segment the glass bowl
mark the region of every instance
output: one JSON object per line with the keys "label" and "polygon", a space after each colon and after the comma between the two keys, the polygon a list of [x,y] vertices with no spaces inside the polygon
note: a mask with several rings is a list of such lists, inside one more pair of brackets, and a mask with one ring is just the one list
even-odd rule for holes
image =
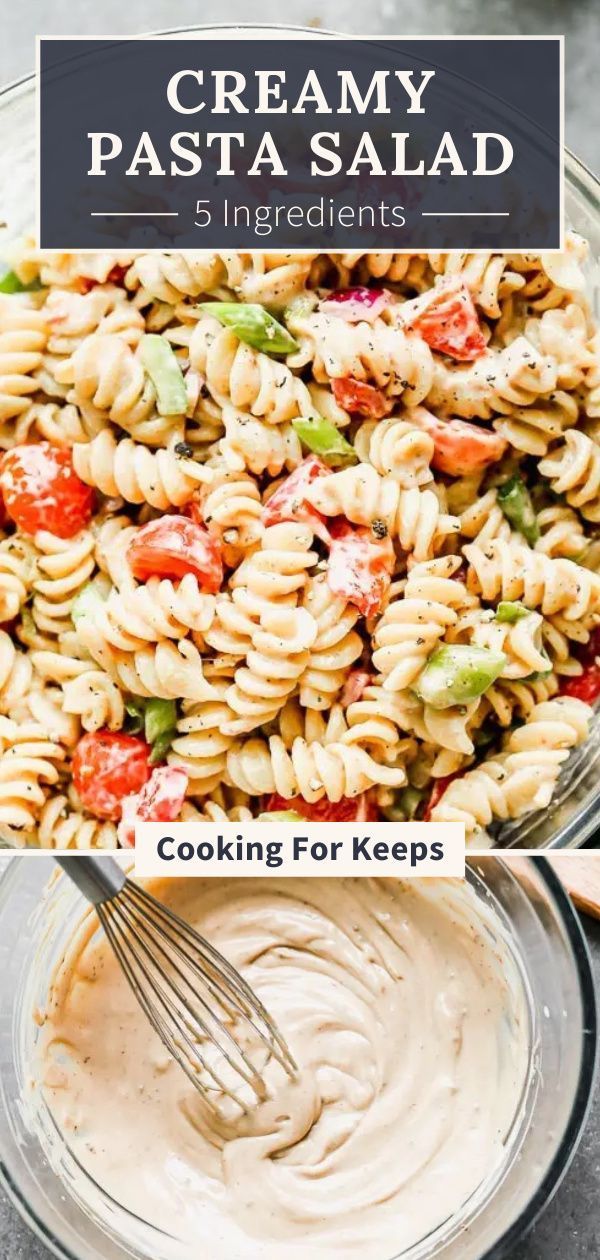
{"label": "glass bowl", "polygon": [[[578,847],[586,841],[600,824],[600,721],[596,721],[588,743],[572,755],[561,778],[557,795],[548,809],[528,816],[517,823],[506,824],[495,831],[499,845],[532,849]],[[36,107],[33,76],[28,76],[0,90],[0,260],[2,256],[2,243],[31,230],[36,208],[35,172],[36,168]],[[565,204],[567,225],[588,239],[591,249],[588,279],[596,316],[600,318],[600,182],[571,152],[565,151]],[[184,27],[158,33],[169,38],[203,39],[215,35],[221,38],[273,39],[278,38],[331,38],[336,32],[310,30],[299,27],[251,24]]]}
{"label": "glass bowl", "polygon": [[[544,859],[515,855],[508,861],[491,854],[470,860],[468,878],[476,894],[500,916],[508,934],[512,953],[523,980],[529,1007],[530,1079],[514,1121],[503,1165],[451,1221],[402,1254],[402,1260],[495,1260],[508,1256],[517,1238],[532,1224],[557,1187],[573,1155],[586,1118],[592,1088],[596,1042],[596,1009],[589,957],[577,915],[554,872]],[[32,1013],[47,994],[49,979],[81,916],[84,902],[69,881],[57,872],[50,857],[12,858],[0,881],[0,1176],[20,1213],[45,1244],[63,1260],[178,1260],[180,1247],[109,1200],[98,1187],[92,1187],[99,1214],[96,1221],[81,1209],[68,1183],[69,1156],[54,1132],[52,1165],[37,1134],[52,1132],[52,1119],[44,1106],[36,1103],[36,1128],[32,1130],[30,1105],[26,1100],[27,1068],[38,1031]],[[399,1260],[391,1236],[387,1260]],[[132,1239],[124,1247],[119,1238]]]}

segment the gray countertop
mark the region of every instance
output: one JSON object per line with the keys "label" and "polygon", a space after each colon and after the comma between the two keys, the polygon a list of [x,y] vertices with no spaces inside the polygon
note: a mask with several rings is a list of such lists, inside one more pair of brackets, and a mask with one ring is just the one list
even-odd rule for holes
{"label": "gray countertop", "polygon": [[[600,1088],[597,1080],[591,1111],[581,1145],[563,1182],[551,1203],[531,1233],[511,1254],[511,1260],[589,1260],[600,1255],[600,1201],[598,1191],[600,1180]],[[51,1260],[51,1254],[30,1232],[4,1194],[0,1190],[0,1232],[2,1260]],[[586,918],[584,922],[591,951],[596,990],[600,995],[600,924]]]}

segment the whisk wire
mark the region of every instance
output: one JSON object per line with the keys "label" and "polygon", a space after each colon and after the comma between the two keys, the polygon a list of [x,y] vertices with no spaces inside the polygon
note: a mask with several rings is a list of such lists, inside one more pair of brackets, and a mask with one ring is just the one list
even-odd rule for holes
{"label": "whisk wire", "polygon": [[[197,1028],[205,1041],[216,1044],[223,1058],[237,1075],[242,1077],[258,1097],[263,1095],[263,1090],[261,1078],[252,1063],[216,1016],[212,1016],[213,1026],[205,1021],[198,1012],[194,1012],[183,992],[169,974],[169,991],[164,988],[156,974],[156,962],[141,933],[131,938],[131,924],[121,912],[123,907],[112,907],[113,926],[120,927],[125,944],[120,945],[121,953],[135,961],[142,977],[142,983],[150,986],[160,1007],[175,1026],[175,1032],[184,1043],[191,1061],[197,1060],[222,1092],[232,1092],[212,1064],[208,1062],[199,1047]],[[235,1061],[217,1037],[217,1028],[219,1033],[226,1033],[243,1063]],[[159,942],[152,937],[154,949],[162,952],[171,971],[175,968],[169,955],[160,950]],[[211,1010],[201,997],[191,990],[211,1017]],[[166,1025],[166,1035],[174,1045],[179,1045]],[[139,949],[145,958],[140,958]]]}
{"label": "whisk wire", "polygon": [[[141,948],[148,963],[154,964],[153,951],[147,947],[144,937],[145,932],[149,937],[153,948],[164,959],[169,969],[169,984],[180,1005],[178,1013],[180,1022],[184,1024],[195,1041],[195,1023],[205,1038],[213,1041],[217,1041],[217,1034],[212,1025],[216,1025],[219,1034],[226,1038],[230,1046],[243,1063],[244,1068],[234,1059],[228,1049],[219,1041],[219,1049],[233,1071],[237,1071],[260,1098],[265,1094],[261,1078],[242,1046],[235,1039],[226,1025],[218,1021],[202,994],[184,973],[172,956],[163,947],[160,940],[161,929],[153,923],[153,931],[149,934],[147,923],[128,907],[128,913],[131,917],[128,927],[134,926],[138,933],[137,943]],[[190,1005],[190,998],[194,998],[211,1019],[211,1025]],[[172,1009],[164,989],[157,985],[154,990],[158,999],[160,994],[166,1009]],[[188,998],[174,979],[176,975],[190,992]],[[116,914],[122,913],[122,907],[117,907]],[[180,952],[172,941],[176,955]]]}
{"label": "whisk wire", "polygon": [[[232,964],[203,937],[172,911],[167,911],[142,888],[127,881],[126,886],[128,895],[140,901],[172,931],[173,924],[204,963],[209,965],[220,994],[225,995],[226,991],[219,985],[218,978],[220,973],[225,975],[245,1014],[252,1022],[254,1031],[258,1031],[264,1043],[272,1052],[281,1066],[297,1071],[297,1066],[286,1043],[260,999]],[[181,946],[170,936],[171,941],[185,959],[204,976],[200,969],[196,958],[184,952]],[[265,1024],[267,1034],[254,1021],[258,1018]]]}
{"label": "whisk wire", "polygon": [[[171,1032],[167,1021],[157,1008],[150,1001],[131,964],[131,959],[123,949],[113,923],[101,916],[101,921],[120,965],[135,995],[151,1025],[163,1043],[194,1086],[199,1089],[199,1075],[193,1064],[195,1058],[215,1084],[211,1086],[207,1081],[202,1081],[201,1092],[213,1089],[222,1093],[227,1093],[240,1107],[242,1111],[247,1111],[244,1103],[232,1088],[226,1087],[216,1071],[205,1060],[194,1044],[183,1033],[182,1038],[187,1044],[188,1054],[184,1054]],[[149,979],[150,987],[159,1001],[155,984]]]}
{"label": "whisk wire", "polygon": [[[116,959],[145,1016],[167,1050],[203,1098],[205,1104],[218,1113],[226,1098],[246,1113],[250,1102],[245,1091],[251,1090],[258,1101],[269,1097],[263,1071],[273,1059],[291,1078],[298,1071],[285,1040],[263,1004],[232,964],[198,932],[144,889],[129,880],[114,860],[80,856],[76,858],[60,857],[56,859],[87,899],[94,905]],[[254,1050],[260,1049],[262,1062],[260,1068],[253,1062]]]}

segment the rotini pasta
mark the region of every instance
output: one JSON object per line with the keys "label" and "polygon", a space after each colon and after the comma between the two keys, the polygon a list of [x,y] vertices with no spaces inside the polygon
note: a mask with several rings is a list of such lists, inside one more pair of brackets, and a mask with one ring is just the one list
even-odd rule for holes
{"label": "rotini pasta", "polygon": [[342,515],[355,524],[368,526],[380,537],[382,532],[396,538],[404,551],[413,553],[415,560],[420,561],[427,559],[441,546],[446,538],[459,530],[459,521],[440,510],[438,496],[432,490],[415,488],[402,490],[392,477],[381,477],[371,465],[361,464],[316,481],[307,493],[307,499],[318,511],[328,516]]}
{"label": "rotini pasta", "polygon": [[584,433],[578,430],[571,430],[566,433],[562,442],[555,447],[539,465],[539,471],[550,480],[551,486],[555,494],[564,495],[568,503],[579,510],[584,518],[595,523],[600,522],[600,447]]}
{"label": "rotini pasta", "polygon": [[432,812],[432,821],[463,821],[471,837],[480,828],[487,828],[494,819],[505,820],[519,817],[532,809],[542,809],[550,804],[561,766],[568,756],[569,750],[587,738],[590,715],[590,707],[573,697],[559,697],[534,706],[525,723],[509,736],[504,751],[495,759],[490,759],[451,783]]}
{"label": "rotini pasta", "polygon": [[171,444],[168,449],[154,451],[127,438],[117,442],[109,430],[103,430],[87,444],[75,444],[73,451],[73,464],[76,471],[85,483],[97,488],[110,497],[122,497],[126,502],[134,504],[148,503],[151,507],[163,511],[172,506],[180,506],[188,502],[197,488],[211,482],[211,471],[205,465],[194,461],[179,451],[177,443]]}
{"label": "rotini pasta", "polygon": [[563,254],[197,251],[88,255],[39,252],[27,241],[12,253],[17,288],[39,281],[39,291],[0,294],[0,844],[73,850],[116,847],[131,758],[141,783],[157,773],[178,784],[177,817],[219,824],[288,808],[307,816],[464,820],[470,842],[488,843],[484,829],[550,804],[569,751],[586,738],[591,712],[579,697],[596,699],[600,584],[600,339],[584,292],[585,241],[569,232]]}

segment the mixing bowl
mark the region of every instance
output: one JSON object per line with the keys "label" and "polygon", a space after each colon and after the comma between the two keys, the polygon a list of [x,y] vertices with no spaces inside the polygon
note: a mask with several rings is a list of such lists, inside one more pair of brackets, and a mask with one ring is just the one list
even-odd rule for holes
{"label": "mixing bowl", "polygon": [[[556,1188],[571,1159],[584,1124],[591,1093],[596,1047],[596,1008],[588,954],[577,916],[548,862],[515,854],[508,861],[493,855],[472,859],[467,877],[477,895],[503,920],[528,999],[530,1076],[507,1141],[504,1161],[492,1179],[449,1221],[402,1255],[404,1260],[497,1260],[508,1255],[518,1236],[531,1225]],[[0,881],[0,1176],[20,1212],[42,1240],[63,1260],[175,1260],[180,1253],[173,1241],[127,1212],[88,1181],[85,1201],[93,1201],[96,1220],[83,1211],[69,1182],[70,1156],[42,1100],[36,1101],[35,1115],[27,1098],[27,1073],[39,1031],[32,1014],[47,996],[49,979],[79,920],[85,904],[64,876],[52,878],[55,869],[49,857],[13,858]],[[390,1236],[387,1260],[400,1260]]]}
{"label": "mixing bowl", "polygon": [[[572,755],[550,808],[497,830],[498,843],[529,849],[578,847],[587,839],[599,824],[598,809],[600,802],[600,724],[596,721],[589,742]],[[0,260],[2,256],[2,241],[30,231],[35,218],[36,122],[34,78],[29,76],[0,91],[0,225]],[[600,315],[600,181],[568,150],[565,155],[565,207],[567,224],[590,242],[589,286],[596,309],[596,318]],[[169,37],[190,39],[243,37],[249,39],[296,38],[330,38],[334,33],[299,28],[250,25],[234,26],[225,25],[175,29],[167,33]]]}

